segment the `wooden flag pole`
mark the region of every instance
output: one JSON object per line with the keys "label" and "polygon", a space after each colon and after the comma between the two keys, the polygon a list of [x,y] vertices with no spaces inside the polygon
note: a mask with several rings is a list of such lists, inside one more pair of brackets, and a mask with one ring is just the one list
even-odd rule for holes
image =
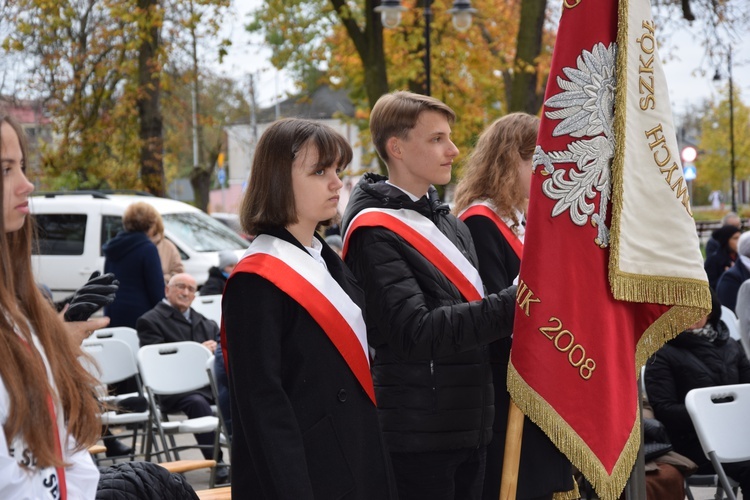
{"label": "wooden flag pole", "polygon": [[524,420],[524,415],[511,399],[509,406],[508,419],[506,431],[506,437],[501,480],[500,496],[500,500],[515,500],[517,487],[522,439],[522,435]]}

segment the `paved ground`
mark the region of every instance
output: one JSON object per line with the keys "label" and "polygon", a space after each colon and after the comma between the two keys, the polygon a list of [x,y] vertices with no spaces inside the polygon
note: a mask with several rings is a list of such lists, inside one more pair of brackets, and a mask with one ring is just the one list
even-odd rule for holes
{"label": "paved ground", "polygon": [[[208,489],[210,473],[208,470],[198,470],[185,473],[184,475],[195,490]],[[710,500],[714,499],[715,488],[707,488],[693,488],[693,495],[696,500]],[[193,449],[184,451],[180,454],[180,458],[185,459],[199,459],[203,458],[200,452],[196,449]],[[190,435],[177,435],[177,443],[180,445],[194,444],[194,438]],[[224,453],[224,458],[225,462],[229,462],[229,455],[225,448]],[[739,493],[738,500],[744,499]],[[103,462],[102,465],[107,465],[109,462]],[[660,500],[658,499],[648,499],[651,500]]]}

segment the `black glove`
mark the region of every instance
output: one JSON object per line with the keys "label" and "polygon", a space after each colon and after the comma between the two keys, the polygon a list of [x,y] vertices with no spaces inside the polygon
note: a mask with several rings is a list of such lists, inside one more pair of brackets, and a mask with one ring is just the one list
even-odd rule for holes
{"label": "black glove", "polygon": [[120,283],[115,278],[114,274],[110,273],[102,275],[99,271],[95,271],[86,283],[75,292],[64,315],[64,319],[69,322],[78,321],[86,321],[96,311],[104,306],[113,302]]}

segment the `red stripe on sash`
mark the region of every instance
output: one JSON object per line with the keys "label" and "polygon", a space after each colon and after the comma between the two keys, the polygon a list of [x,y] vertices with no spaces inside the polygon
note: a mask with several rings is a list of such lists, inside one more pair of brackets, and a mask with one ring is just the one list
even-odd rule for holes
{"label": "red stripe on sash", "polygon": [[[266,279],[288,295],[301,305],[324,331],[342,356],[353,373],[373,403],[376,403],[373,383],[369,369],[369,365],[361,344],[349,324],[329,299],[291,267],[281,260],[268,254],[256,253],[242,259],[232,273],[242,272],[256,274]],[[222,327],[222,337],[226,336]],[[223,353],[226,357],[226,348]]]}
{"label": "red stripe on sash", "polygon": [[523,244],[519,238],[497,214],[491,209],[485,205],[477,204],[479,205],[474,205],[465,210],[458,218],[463,221],[472,216],[483,216],[488,218],[495,223],[499,230],[520,260],[522,258],[523,248]]}
{"label": "red stripe on sash", "polygon": [[342,253],[345,258],[350,238],[355,230],[362,227],[383,227],[392,231],[404,239],[444,275],[459,291],[467,301],[482,300],[481,296],[469,279],[437,248],[430,241],[417,231],[404,222],[392,216],[379,212],[370,212],[362,214],[355,218],[347,231],[347,236]]}

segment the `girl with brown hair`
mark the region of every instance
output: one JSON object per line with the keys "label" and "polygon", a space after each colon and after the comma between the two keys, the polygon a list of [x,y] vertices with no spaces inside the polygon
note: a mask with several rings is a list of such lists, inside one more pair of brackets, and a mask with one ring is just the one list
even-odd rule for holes
{"label": "girl with brown hair", "polygon": [[0,357],[0,418],[4,429],[0,436],[0,498],[94,498],[99,475],[86,448],[95,442],[100,434],[99,409],[94,390],[95,381],[83,368],[77,359],[81,352],[77,342],[72,339],[61,320],[36,286],[31,266],[33,223],[29,215],[29,196],[34,188],[25,175],[25,149],[23,133],[18,125],[9,117],[0,117],[0,153],[3,218],[0,234]]}
{"label": "girl with brown hair", "polygon": [[[464,174],[456,189],[456,211],[469,228],[474,241],[479,264],[478,270],[488,293],[498,292],[510,286],[519,273],[525,228],[525,214],[528,204],[532,172],[532,158],[535,147],[539,122],[538,117],[522,113],[512,113],[493,122],[481,135],[464,168]],[[541,430],[526,418],[524,424],[517,495],[519,499],[551,498],[554,492],[571,490],[573,486],[571,466]],[[484,485],[482,498],[496,500],[499,496],[509,401],[506,385],[506,377],[511,345],[511,337],[492,342],[489,347],[495,397],[495,411],[492,440],[488,446]]]}
{"label": "girl with brown hair", "polygon": [[319,224],[336,216],[342,182],[338,176],[352,159],[352,150],[344,137],[317,121],[286,118],[273,123],[259,139],[240,213],[243,229],[249,234],[258,234],[228,280],[223,295],[224,352],[227,356],[232,408],[232,467],[241,472],[232,478],[232,497],[239,498],[289,500],[345,498],[355,500],[385,500],[397,497],[377,417],[363,314],[364,295],[344,263],[315,231]]}

